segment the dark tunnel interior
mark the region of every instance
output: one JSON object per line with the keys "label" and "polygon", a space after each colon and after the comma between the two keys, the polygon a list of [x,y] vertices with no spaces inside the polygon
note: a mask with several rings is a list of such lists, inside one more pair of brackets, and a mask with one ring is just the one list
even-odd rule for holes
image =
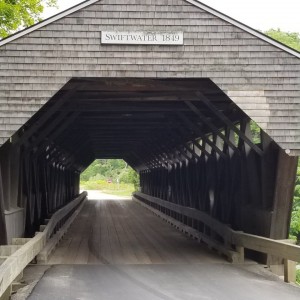
{"label": "dark tunnel interior", "polygon": [[[140,174],[141,192],[172,202],[204,211],[235,229],[266,236],[270,234],[269,213],[272,209],[278,147],[260,128],[261,143],[255,144],[252,139],[249,117],[227,97],[225,93],[208,78],[188,79],[90,78],[73,78],[46,103],[0,150],[2,154],[2,178],[8,178],[6,173],[10,168],[10,177],[18,173],[18,180],[13,180],[3,194],[14,194],[17,206],[26,207],[26,234],[30,236],[44,219],[79,193],[79,175],[97,158],[122,158]],[[268,169],[262,173],[262,157],[268,157]],[[267,141],[268,147],[264,149],[263,144]],[[255,213],[259,209],[262,213]]]}

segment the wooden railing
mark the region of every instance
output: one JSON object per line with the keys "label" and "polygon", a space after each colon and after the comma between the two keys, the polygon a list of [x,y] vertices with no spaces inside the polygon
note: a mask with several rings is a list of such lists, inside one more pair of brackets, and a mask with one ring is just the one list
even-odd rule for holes
{"label": "wooden railing", "polygon": [[68,221],[68,217],[72,214],[72,215],[76,214],[83,204],[83,201],[86,199],[87,193],[83,192],[75,199],[53,214],[42,232],[38,232],[32,239],[23,239],[27,242],[23,245],[16,251],[5,259],[3,263],[0,266],[0,298],[9,290],[13,283],[16,278],[22,273],[24,269],[42,250],[45,246],[48,241],[55,233],[62,226]]}
{"label": "wooden railing", "polygon": [[[244,248],[253,250],[284,259],[285,267],[284,277],[286,282],[292,281],[291,276],[293,272],[290,268],[295,269],[296,262],[300,262],[300,246],[294,245],[287,240],[275,240],[259,236],[249,234],[239,231],[235,231],[225,224],[224,224],[213,218],[204,212],[188,207],[186,207],[176,204],[154,197],[138,192],[133,195],[133,199],[138,201],[156,214],[183,231],[196,238],[204,242],[210,247],[227,256],[229,260],[235,263],[244,263]],[[209,228],[210,236],[178,221],[170,216],[168,216],[161,211],[162,208],[194,220],[200,221],[207,228]]]}

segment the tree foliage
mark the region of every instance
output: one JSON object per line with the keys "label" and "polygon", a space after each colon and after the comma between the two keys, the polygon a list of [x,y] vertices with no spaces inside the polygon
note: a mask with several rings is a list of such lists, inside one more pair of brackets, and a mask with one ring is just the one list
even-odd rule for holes
{"label": "tree foliage", "polygon": [[261,130],[260,128],[257,124],[257,123],[252,120],[250,122],[250,129],[252,137],[252,139],[255,145],[256,144],[260,144],[261,142]]}
{"label": "tree foliage", "polygon": [[81,181],[104,180],[110,180],[113,182],[128,183],[133,184],[137,188],[139,184],[139,179],[138,175],[124,160],[118,159],[96,159],[81,175]]}
{"label": "tree foliage", "polygon": [[279,29],[271,29],[267,31],[266,30],[265,34],[278,41],[288,46],[297,50],[298,51],[300,51],[300,33],[294,32],[292,33],[288,32],[284,32]]}
{"label": "tree foliage", "polygon": [[[293,209],[292,213],[290,229],[290,234],[292,238],[296,238],[298,242],[298,245],[300,242],[300,157],[298,160],[297,176],[294,197]],[[300,283],[300,269],[298,269],[296,275],[296,281],[299,285]]]}
{"label": "tree foliage", "polygon": [[56,6],[58,0],[0,0],[0,38],[4,38],[19,29],[30,26],[42,19],[40,17],[43,12],[45,6]]}
{"label": "tree foliage", "polygon": [[298,241],[300,241],[300,158],[298,161],[297,176],[295,189],[292,216],[291,220],[290,233],[292,237],[297,238]]}

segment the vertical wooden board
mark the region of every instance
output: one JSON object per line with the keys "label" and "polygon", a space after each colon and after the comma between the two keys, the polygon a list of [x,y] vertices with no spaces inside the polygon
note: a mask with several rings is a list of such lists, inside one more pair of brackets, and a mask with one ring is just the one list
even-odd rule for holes
{"label": "vertical wooden board", "polygon": [[295,184],[296,174],[298,162],[298,157],[293,157],[289,156],[282,150],[280,150],[278,156],[277,173],[276,177],[274,198],[273,205],[273,211],[270,229],[270,238],[277,239],[286,239],[288,236],[289,228],[290,224],[291,214]]}
{"label": "vertical wooden board", "polygon": [[1,168],[1,163],[0,166],[0,245],[4,245],[7,244],[7,237],[5,220],[4,211],[4,201],[3,188]]}

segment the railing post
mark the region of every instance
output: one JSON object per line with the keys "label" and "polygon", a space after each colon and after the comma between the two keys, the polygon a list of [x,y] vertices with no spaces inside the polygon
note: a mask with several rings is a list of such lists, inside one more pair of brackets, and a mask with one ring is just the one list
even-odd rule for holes
{"label": "railing post", "polygon": [[239,262],[240,263],[244,263],[245,254],[244,251],[244,247],[240,246],[236,246],[236,250],[239,256],[238,258]]}
{"label": "railing post", "polygon": [[[296,281],[296,270],[297,262],[286,259],[284,259],[284,281],[288,283],[295,283]],[[285,240],[281,240],[287,243],[296,245],[296,241],[294,240],[289,239]]]}
{"label": "railing post", "polygon": [[243,231],[233,231],[231,237],[230,244],[234,244],[235,245],[235,249],[237,254],[235,259],[237,259],[232,263],[244,263],[245,257],[245,248],[240,243],[236,243],[234,239],[234,234],[239,233],[243,234]]}
{"label": "railing post", "polygon": [[284,281],[288,283],[295,283],[296,281],[296,268],[297,262],[292,261],[290,260],[284,259]]}
{"label": "railing post", "polygon": [[5,291],[0,297],[0,300],[9,300],[11,297],[12,289],[12,285],[9,285],[9,286]]}

